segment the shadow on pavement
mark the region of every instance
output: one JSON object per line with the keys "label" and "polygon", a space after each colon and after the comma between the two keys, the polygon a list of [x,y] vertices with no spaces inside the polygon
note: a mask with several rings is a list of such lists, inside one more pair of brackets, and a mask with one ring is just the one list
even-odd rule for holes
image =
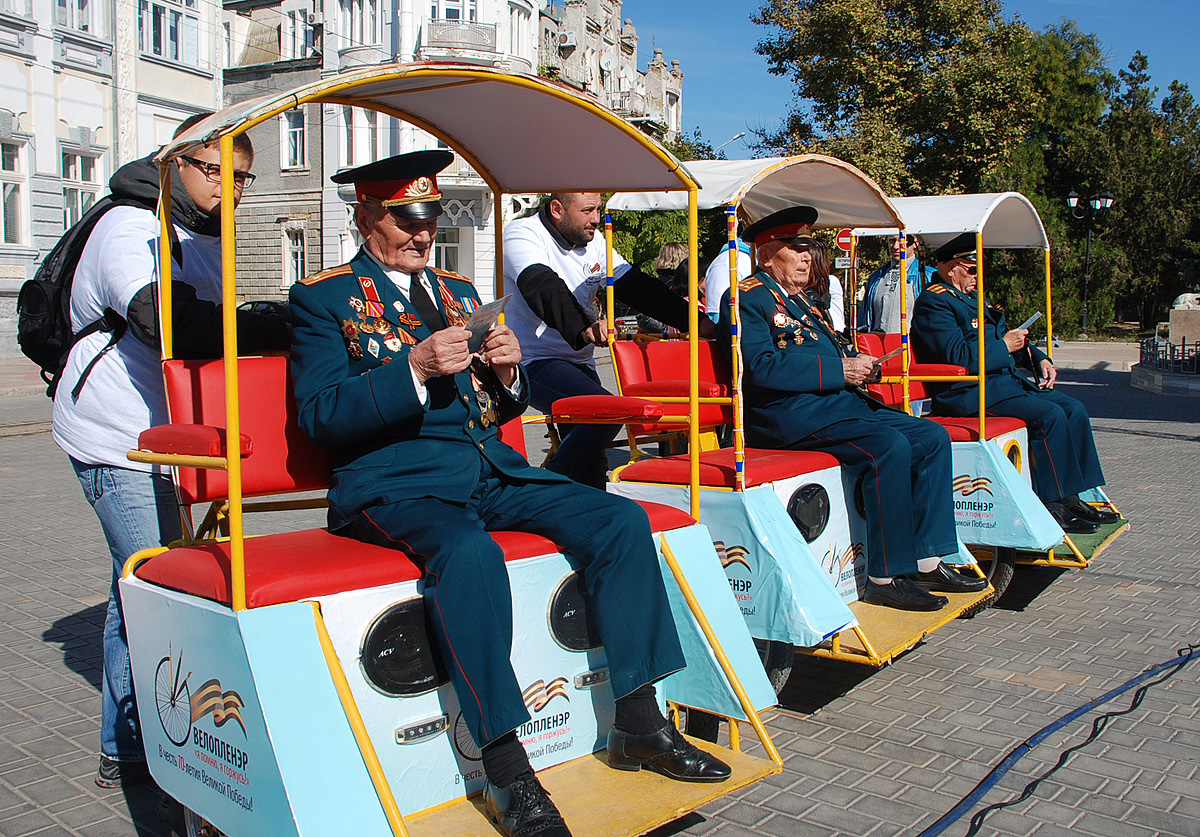
{"label": "shadow on pavement", "polygon": [[1014,569],[1013,579],[1000,599],[992,605],[992,609],[1003,610],[1014,612],[1023,612],[1062,575],[1070,570],[1066,568],[1018,565]]}
{"label": "shadow on pavement", "polygon": [[103,660],[102,634],[108,603],[91,606],[83,610],[59,618],[41,635],[44,642],[58,644],[62,650],[64,663],[68,669],[81,675],[98,692],[100,688]]}
{"label": "shadow on pavement", "polygon": [[779,707],[801,714],[812,714],[845,695],[851,690],[868,679],[876,670],[871,666],[811,656],[806,654],[797,654],[788,680],[779,696]]}
{"label": "shadow on pavement", "polygon": [[1196,422],[1198,399],[1179,396],[1163,396],[1135,389],[1130,384],[1131,373],[1112,370],[1089,369],[1085,370],[1063,370],[1057,388],[1084,403],[1092,419],[1122,419],[1152,421]]}

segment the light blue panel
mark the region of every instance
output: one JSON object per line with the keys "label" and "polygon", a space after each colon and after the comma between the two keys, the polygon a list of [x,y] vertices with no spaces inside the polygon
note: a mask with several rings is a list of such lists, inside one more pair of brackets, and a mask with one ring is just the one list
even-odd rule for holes
{"label": "light blue panel", "polygon": [[[759,711],[775,705],[776,697],[730,589],[708,531],[703,525],[662,533],[678,562],[685,577],[754,707]],[[743,720],[748,720],[714,653],[689,608],[666,563],[664,559],[660,563],[679,636],[688,667],[662,680],[659,691],[668,700]]]}
{"label": "light blue panel", "polygon": [[954,480],[957,487],[953,493],[957,531],[961,540],[966,543],[1037,550],[1045,550],[1063,542],[1063,532],[1049,512],[994,440],[952,443]]}
{"label": "light blue panel", "polygon": [[855,622],[853,615],[797,530],[782,503],[768,484],[741,492],[705,491],[701,493],[701,517],[715,539],[724,542],[726,554],[721,558],[731,585],[752,637],[788,642],[805,648],[815,645]]}
{"label": "light blue panel", "polygon": [[312,606],[303,602],[242,611],[238,617],[271,739],[302,837],[386,834],[391,832],[334,686],[317,637]]}
{"label": "light blue panel", "polygon": [[298,834],[269,734],[265,708],[257,695],[261,683],[254,680],[236,617],[227,607],[130,578],[120,581],[135,687],[141,698],[138,709],[150,771],[161,788],[185,806],[201,814],[223,832],[234,837],[267,834],[289,837]]}
{"label": "light blue panel", "polygon": [[978,563],[961,539],[957,540],[957,552],[951,555],[942,556],[942,562],[948,565],[955,566],[970,566]]}
{"label": "light blue panel", "polygon": [[1080,492],[1078,496],[1085,502],[1094,503],[1106,503],[1111,502],[1104,490],[1100,487],[1095,488],[1089,489]]}

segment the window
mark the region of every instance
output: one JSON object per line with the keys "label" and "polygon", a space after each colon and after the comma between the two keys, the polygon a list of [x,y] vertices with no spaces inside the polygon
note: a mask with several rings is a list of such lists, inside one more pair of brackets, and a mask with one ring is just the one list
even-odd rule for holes
{"label": "window", "polygon": [[288,287],[300,281],[306,277],[305,226],[301,223],[290,222],[284,227],[283,244],[283,287]]}
{"label": "window", "polygon": [[307,57],[310,53],[313,45],[312,32],[306,21],[306,12],[293,10],[283,13],[280,28],[280,60],[293,60]]}
{"label": "window", "polygon": [[159,57],[194,67],[199,66],[199,22],[196,9],[198,0],[139,0],[139,46],[142,53]]}
{"label": "window", "polygon": [[0,0],[0,12],[27,17],[32,17],[32,5],[31,0]]}
{"label": "window", "polygon": [[280,115],[281,136],[280,140],[281,150],[281,168],[285,170],[308,169],[306,133],[306,110],[304,105],[300,107],[286,112]]}
{"label": "window", "polygon": [[56,24],[85,32],[95,32],[95,22],[92,18],[91,8],[89,0],[56,0]]}
{"label": "window", "polygon": [[354,108],[345,105],[342,109],[342,137],[340,145],[341,167],[348,168],[356,165],[356,158],[354,144]]}
{"label": "window", "polygon": [[531,11],[510,2],[509,7],[509,32],[510,38],[509,51],[511,55],[528,59],[532,57],[531,52],[532,41],[530,28],[531,22]]}
{"label": "window", "polygon": [[77,222],[96,200],[99,189],[99,161],[97,157],[72,151],[63,151],[61,156],[62,162],[64,229],[68,229]]}
{"label": "window", "polygon": [[459,250],[460,240],[459,229],[452,227],[439,227],[435,241],[434,262],[435,266],[441,269],[457,273],[459,272]]}
{"label": "window", "polygon": [[367,154],[368,158],[367,162],[372,162],[379,159],[379,144],[378,113],[371,110],[364,110],[363,113],[366,123],[367,129]]}
{"label": "window", "polygon": [[340,0],[339,9],[341,20],[341,33],[346,41],[345,46],[370,45],[382,43],[378,27],[378,16],[376,0]]}
{"label": "window", "polygon": [[435,20],[466,21],[473,22],[477,20],[476,0],[431,0],[430,13],[430,19]]}
{"label": "window", "polygon": [[0,220],[2,220],[2,237],[0,243],[9,244],[23,244],[23,220],[21,147],[18,143],[4,142],[0,144],[0,211]]}

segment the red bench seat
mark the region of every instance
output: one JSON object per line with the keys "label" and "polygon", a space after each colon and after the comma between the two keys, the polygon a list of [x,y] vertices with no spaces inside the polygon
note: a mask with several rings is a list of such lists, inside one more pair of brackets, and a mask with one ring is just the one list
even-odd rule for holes
{"label": "red bench seat", "polygon": [[[364,543],[331,533],[324,528],[245,538],[247,607],[255,608],[418,579],[421,571],[399,551]],[[135,573],[143,581],[229,606],[231,602],[230,541],[209,541],[174,548],[140,564]],[[491,533],[509,561],[559,552],[551,540],[532,533],[501,531]],[[642,502],[655,533],[692,525],[695,521],[684,511],[658,503]]]}
{"label": "red bench seat", "polygon": [[[775,450],[746,448],[744,452],[746,483],[749,487],[839,466],[838,460],[830,454],[808,451]],[[676,485],[688,485],[690,480],[690,461],[686,454],[644,459],[623,468],[618,475],[618,482],[640,482]],[[707,487],[734,488],[736,475],[733,450],[729,448],[700,452],[700,484]]]}
{"label": "red bench seat", "polygon": [[[929,419],[946,427],[952,442],[979,441],[979,422],[977,417],[929,417]],[[986,437],[990,439],[1008,433],[1018,431],[1026,427],[1025,423],[1017,418],[1001,416],[987,416],[985,425]]]}

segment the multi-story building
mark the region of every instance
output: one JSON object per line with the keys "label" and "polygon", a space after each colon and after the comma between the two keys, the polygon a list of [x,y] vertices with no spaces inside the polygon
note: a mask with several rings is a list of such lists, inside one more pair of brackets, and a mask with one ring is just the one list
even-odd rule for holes
{"label": "multi-story building", "polygon": [[[682,78],[677,61],[669,70],[658,50],[646,73],[637,72],[637,34],[629,20],[620,25],[621,0],[568,0],[542,8],[532,0],[226,0],[224,28],[228,41],[224,92],[227,103],[295,86],[368,64],[433,60],[467,62],[523,73],[543,72],[592,95],[660,138],[672,139],[679,129]],[[305,274],[347,260],[359,246],[348,205],[328,179],[335,172],[390,155],[440,145],[435,137],[383,114],[327,104],[282,114],[274,125],[254,128],[256,184],[245,194],[239,216],[239,277],[248,295],[271,299]],[[484,182],[460,157],[438,179],[445,196],[435,256],[437,265],[474,277],[485,300],[490,294],[494,272],[493,195]],[[534,196],[516,197],[505,206],[505,216],[527,208]],[[559,32],[579,31],[574,49],[564,48]]]}
{"label": "multi-story building", "polygon": [[0,232],[0,277],[9,285],[32,275],[39,259],[106,188],[108,177],[119,165],[156,150],[187,115],[216,107],[220,101],[218,13],[211,4],[191,0],[141,0],[134,2],[75,0],[0,0]]}

